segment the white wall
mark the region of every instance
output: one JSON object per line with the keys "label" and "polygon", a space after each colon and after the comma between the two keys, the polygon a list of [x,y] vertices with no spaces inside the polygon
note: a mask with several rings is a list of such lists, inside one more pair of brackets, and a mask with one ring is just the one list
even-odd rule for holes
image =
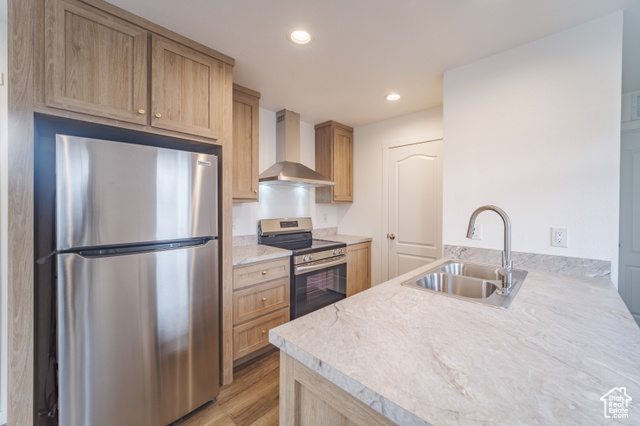
{"label": "white wall", "polygon": [[[7,128],[8,118],[7,89],[7,59],[8,55],[7,36],[7,22],[0,18],[0,71],[3,75],[3,83],[0,87],[0,424],[6,423],[7,405],[7,316],[7,286],[8,282],[7,275],[8,260],[7,255],[7,234],[8,230],[7,219],[7,175],[8,165],[7,161],[8,139],[8,132]],[[6,1],[1,7],[6,8]],[[6,11],[0,15],[4,17]]]}
{"label": "white wall", "polygon": [[[484,225],[484,241],[472,241],[464,238],[469,218],[475,208],[485,204],[497,204],[511,216],[513,250],[528,252],[608,260],[612,262],[612,281],[617,284],[620,148],[622,29],[622,12],[608,16],[447,72],[444,76],[444,216],[443,240],[447,244],[502,249],[502,225],[497,215],[484,212],[477,221]],[[550,247],[550,227],[567,227],[569,248]]]}
{"label": "white wall", "polygon": [[442,138],[442,108],[432,109],[402,116],[354,128],[354,203],[350,205],[338,205],[339,233],[372,237],[372,284],[376,285],[383,281],[381,274],[382,267],[381,248],[381,242],[386,244],[386,240],[381,241],[380,236],[387,225],[382,223],[382,159],[383,147],[396,146]]}
{"label": "white wall", "polygon": [[[315,189],[270,185],[272,186],[259,185],[259,203],[233,203],[233,236],[252,235],[257,234],[257,223],[258,219],[289,217],[304,217],[308,216],[312,218],[314,228],[337,227],[337,206],[328,204],[315,204]],[[259,169],[261,173],[276,162],[276,150],[275,146],[276,134],[276,113],[260,107],[259,150]],[[315,134],[314,125],[301,121],[301,163],[315,170]]]}

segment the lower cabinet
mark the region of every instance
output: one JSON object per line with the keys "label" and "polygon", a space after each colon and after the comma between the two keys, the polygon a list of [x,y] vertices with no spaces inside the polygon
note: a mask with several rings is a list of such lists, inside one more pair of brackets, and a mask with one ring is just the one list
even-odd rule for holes
{"label": "lower cabinet", "polygon": [[371,242],[355,244],[347,246],[347,297],[354,295],[371,287]]}
{"label": "lower cabinet", "polygon": [[[233,329],[233,360],[241,363],[260,353],[259,351],[269,345],[269,330],[290,321],[290,262],[288,257],[280,259],[238,266],[233,268],[233,290],[232,307]],[[371,287],[371,242],[366,242],[347,246],[347,298]]]}
{"label": "lower cabinet", "polygon": [[294,426],[302,424],[310,426],[339,425],[360,425],[364,426],[385,425],[396,425],[394,423],[359,400],[285,353],[280,351],[280,393],[279,397],[280,409],[279,424],[283,426]]}
{"label": "lower cabinet", "polygon": [[233,357],[235,361],[253,354],[269,345],[268,337],[270,329],[290,321],[289,298],[290,293],[289,266],[289,257],[278,260],[255,263],[250,265],[234,267],[233,292]]}

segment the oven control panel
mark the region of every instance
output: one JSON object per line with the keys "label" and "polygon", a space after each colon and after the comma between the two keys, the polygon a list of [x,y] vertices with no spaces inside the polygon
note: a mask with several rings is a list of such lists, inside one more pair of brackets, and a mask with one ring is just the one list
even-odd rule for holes
{"label": "oven control panel", "polygon": [[293,264],[296,265],[323,260],[325,259],[346,257],[346,248],[338,248],[336,249],[332,249],[321,251],[315,252],[311,254],[297,255],[293,255]]}

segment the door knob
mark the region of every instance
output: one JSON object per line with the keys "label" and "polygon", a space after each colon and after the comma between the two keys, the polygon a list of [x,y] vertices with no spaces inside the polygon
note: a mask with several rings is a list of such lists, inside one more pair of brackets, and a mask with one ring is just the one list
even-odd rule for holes
{"label": "door knob", "polygon": [[393,234],[387,234],[387,238],[391,240],[394,240],[395,239],[395,235]]}

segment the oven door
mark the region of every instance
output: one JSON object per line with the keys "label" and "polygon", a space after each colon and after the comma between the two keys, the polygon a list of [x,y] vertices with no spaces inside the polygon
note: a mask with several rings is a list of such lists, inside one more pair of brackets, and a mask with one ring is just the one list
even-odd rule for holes
{"label": "oven door", "polygon": [[332,258],[300,265],[293,265],[291,296],[291,319],[297,318],[338,301],[346,297],[346,287],[347,271],[346,256],[338,256]]}

